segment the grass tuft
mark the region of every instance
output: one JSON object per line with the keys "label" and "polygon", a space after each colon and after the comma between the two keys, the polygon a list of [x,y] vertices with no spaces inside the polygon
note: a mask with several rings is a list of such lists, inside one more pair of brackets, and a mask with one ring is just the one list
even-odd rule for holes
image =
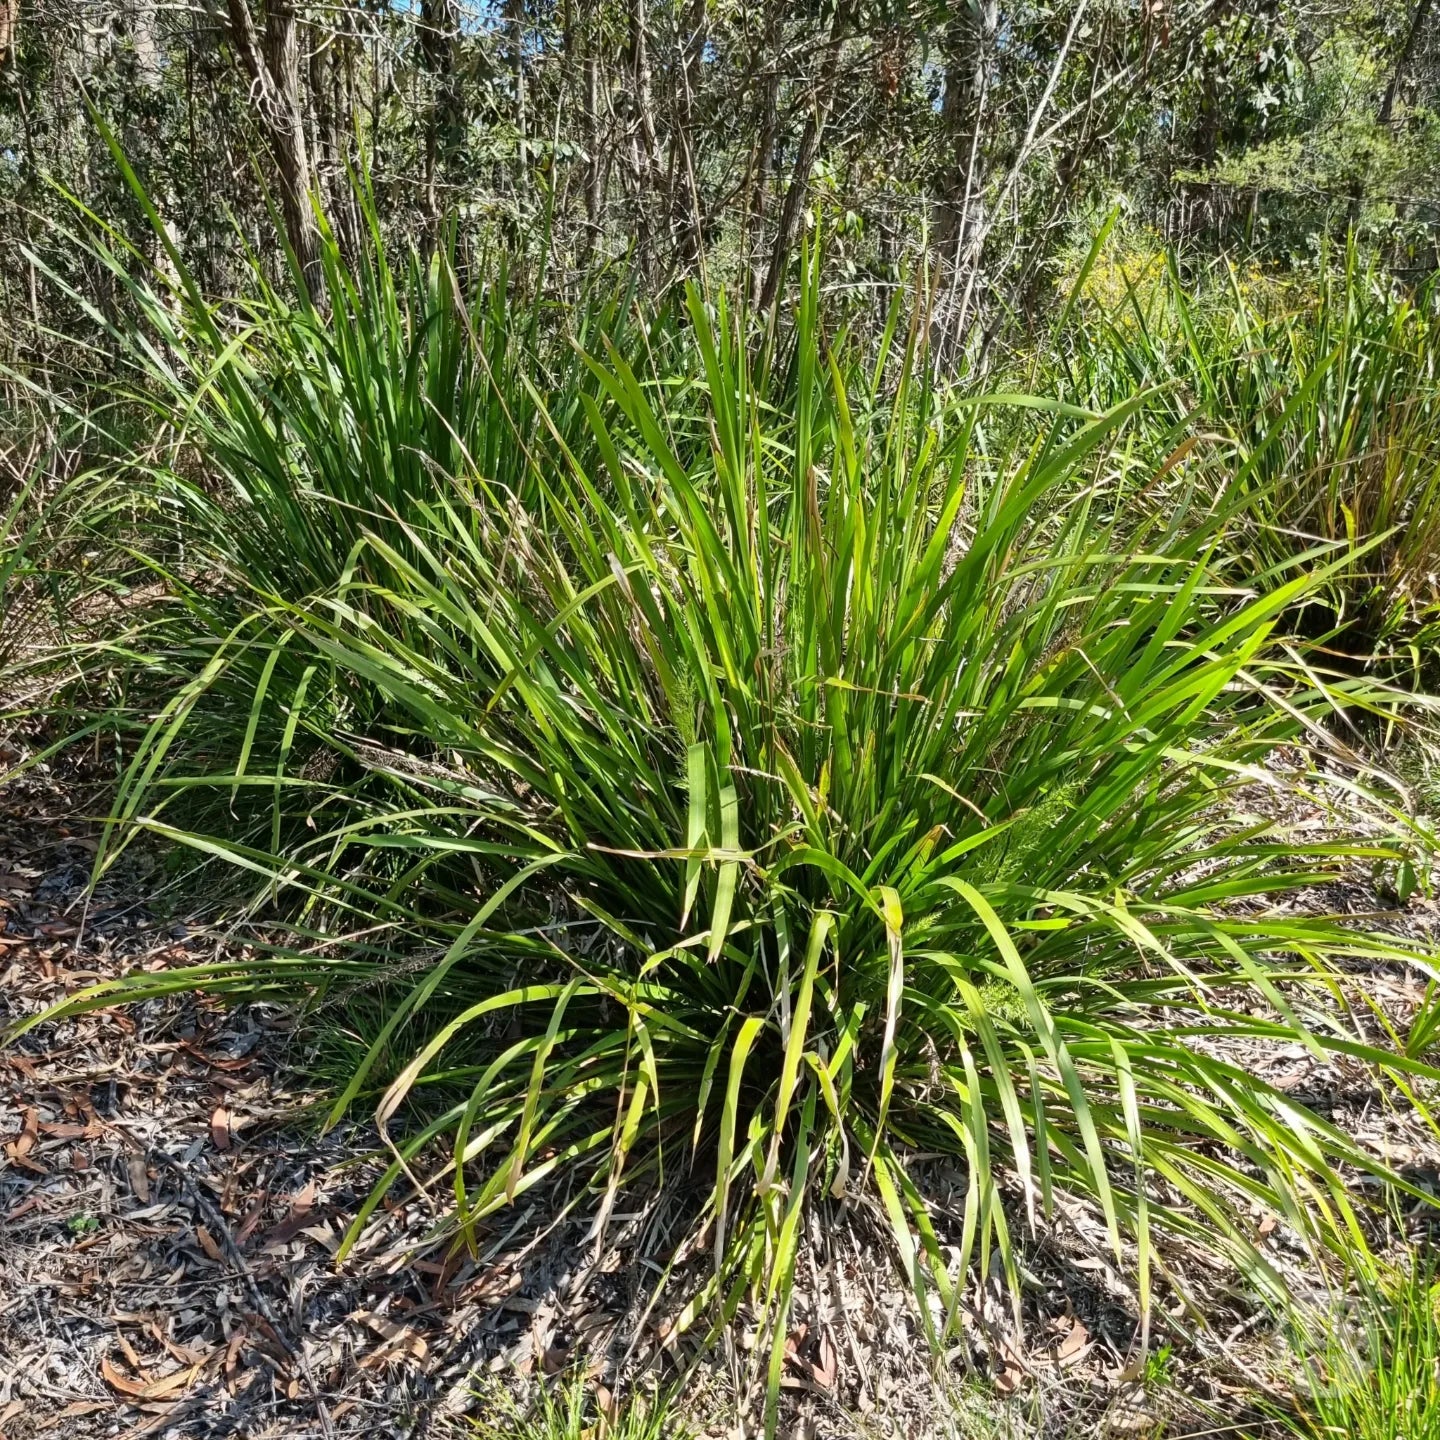
{"label": "grass tuft", "polygon": [[[1253,1218],[1272,1211],[1309,1243],[1364,1266],[1364,1226],[1349,1176],[1408,1186],[1330,1123],[1246,1068],[1255,1050],[1299,1042],[1317,1059],[1346,1056],[1415,1089],[1440,1068],[1367,1042],[1344,1016],[1347,967],[1427,960],[1400,942],[1317,912],[1314,891],[1355,864],[1405,865],[1417,840],[1399,815],[1379,839],[1302,839],[1253,812],[1251,786],[1327,803],[1324,773],[1291,782],[1266,764],[1278,748],[1315,744],[1332,712],[1389,711],[1388,692],[1355,675],[1327,676],[1286,641],[1293,617],[1344,575],[1352,557],[1306,550],[1237,585],[1233,512],[1200,502],[1146,504],[1165,473],[1135,474],[1156,396],[1144,388],[1094,411],[1034,397],[942,391],[914,333],[892,324],[875,356],[825,327],[813,250],[791,329],[767,350],[721,299],[690,291],[684,315],[634,321],[624,300],[585,313],[557,346],[509,307],[503,273],[465,289],[444,252],[396,271],[378,243],[356,272],[326,243],[327,314],[263,286],[223,314],[200,304],[188,279],[137,279],[111,237],[100,242],[140,319],[115,329],[168,444],[130,467],[152,520],[134,546],[165,598],[89,655],[113,696],[100,717],[125,748],[101,867],[137,835],[160,836],[247,882],[246,914],[286,923],[288,944],[241,962],[134,976],[67,1001],[62,1012],[188,988],[315,997],[359,1024],[332,1117],[371,1104],[395,1160],[345,1237],[353,1246],[388,1189],[424,1163],[451,1194],[436,1239],[467,1246],[516,1198],[562,1181],[585,1188],[599,1236],[623,1189],[692,1184],[696,1215],[661,1283],[687,1286],[683,1321],[715,1333],[743,1310],[769,1342],[756,1349],[774,1427],[803,1215],[822,1193],[881,1209],[931,1343],[956,1335],[968,1278],[997,1270],[1018,1298],[1020,1241],[1085,1202],[1097,1243],[1132,1275],[1144,1335],[1172,1236],[1210,1252],[1274,1295],[1284,1290]],[[912,1157],[937,1151],[963,1162],[970,1189],[950,1231],[927,1204]]]}
{"label": "grass tuft", "polygon": [[1440,1290],[1433,1261],[1419,1256],[1403,1268],[1383,1271],[1375,1284],[1366,1287],[1353,1314],[1343,1318],[1327,1317],[1310,1345],[1300,1347],[1312,1353],[1305,1361],[1307,1393],[1300,1403],[1298,1416],[1287,1419],[1287,1429],[1312,1440],[1415,1440],[1440,1434]]}
{"label": "grass tuft", "polygon": [[587,1383],[584,1373],[580,1371],[537,1387],[529,1405],[524,1408],[494,1386],[482,1400],[489,1413],[471,1424],[477,1440],[589,1440],[599,1436],[609,1440],[688,1440],[693,1432],[675,1416],[671,1402],[663,1398],[650,1399],[640,1396],[624,1402],[616,1400],[605,1387]]}

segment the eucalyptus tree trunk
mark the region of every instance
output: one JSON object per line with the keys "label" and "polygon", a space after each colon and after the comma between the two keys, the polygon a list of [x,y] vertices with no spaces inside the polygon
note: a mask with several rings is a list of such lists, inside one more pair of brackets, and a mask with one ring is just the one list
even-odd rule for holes
{"label": "eucalyptus tree trunk", "polygon": [[764,288],[765,270],[760,261],[763,244],[773,169],[778,122],[780,63],[778,54],[779,10],[782,0],[768,0],[765,6],[764,34],[762,47],[765,58],[760,92],[758,133],[753,157],[748,221],[751,276],[750,300],[758,306]]}
{"label": "eucalyptus tree trunk", "polygon": [[561,90],[562,105],[573,83],[578,93],[581,140],[584,158],[581,180],[585,217],[582,245],[587,254],[594,248],[602,233],[605,162],[601,137],[601,100],[602,86],[600,20],[598,0],[578,0],[578,9],[572,10],[577,0],[564,0],[564,48],[566,59],[567,86]]}
{"label": "eucalyptus tree trunk", "polygon": [[647,0],[629,0],[629,63],[631,124],[629,141],[633,187],[635,236],[642,270],[650,270],[654,248],[649,217],[656,195],[656,179],[659,169],[657,130],[654,115],[652,70],[649,52]]}
{"label": "eucalyptus tree trunk", "polygon": [[[126,0],[120,8],[120,19],[133,47],[136,78],[149,89],[154,90],[162,84],[164,69],[156,0]],[[5,0],[0,0],[1,9]]]}
{"label": "eucalyptus tree trunk", "polygon": [[525,64],[525,21],[524,0],[507,0],[506,9],[509,55],[513,74],[515,117],[518,139],[518,152],[517,193],[522,193],[525,186],[525,169],[528,147],[528,121]]}
{"label": "eucalyptus tree trunk", "polygon": [[986,153],[984,135],[989,96],[989,72],[998,30],[998,0],[983,0],[966,14],[952,21],[945,36],[946,58],[940,120],[944,162],[938,181],[933,234],[944,275],[956,268],[972,233],[983,224]]}
{"label": "eucalyptus tree trunk", "polygon": [[672,204],[679,267],[683,271],[692,270],[701,260],[704,246],[702,209],[696,170],[698,142],[696,122],[697,100],[702,82],[704,52],[707,41],[707,0],[689,0],[683,23],[676,116],[671,138]]}
{"label": "eucalyptus tree trunk", "polygon": [[430,82],[426,119],[426,151],[425,164],[426,204],[431,230],[437,227],[444,207],[439,194],[443,177],[449,172],[454,155],[463,142],[464,126],[461,91],[456,72],[455,42],[460,28],[456,0],[421,0],[421,58]]}
{"label": "eucalyptus tree trunk", "polygon": [[584,62],[584,96],[583,100],[586,150],[585,189],[585,202],[588,230],[588,244],[593,245],[600,234],[602,221],[603,177],[604,173],[600,139],[600,61],[596,51],[596,42],[593,35],[587,35]]}
{"label": "eucalyptus tree trunk", "polygon": [[848,5],[841,3],[836,6],[828,39],[826,55],[797,151],[778,222],[769,267],[757,302],[761,311],[770,309],[778,296],[793,246],[801,205],[808,191],[810,177],[834,103],[841,56],[849,18]]}
{"label": "eucalyptus tree trunk", "polygon": [[1379,114],[1380,123],[1388,125],[1392,122],[1395,103],[1409,67],[1417,51],[1420,37],[1431,9],[1432,0],[1418,0],[1408,29],[1405,42],[1397,59],[1384,95]]}
{"label": "eucalyptus tree trunk", "polygon": [[258,30],[248,0],[227,0],[228,35],[240,64],[250,80],[252,98],[278,171],[282,212],[287,235],[310,295],[318,299],[323,288],[319,258],[319,236],[313,208],[313,181],[301,87],[301,63],[295,0],[266,0],[263,32]]}
{"label": "eucalyptus tree trunk", "polygon": [[0,65],[4,65],[18,27],[21,4],[21,0],[0,0]]}

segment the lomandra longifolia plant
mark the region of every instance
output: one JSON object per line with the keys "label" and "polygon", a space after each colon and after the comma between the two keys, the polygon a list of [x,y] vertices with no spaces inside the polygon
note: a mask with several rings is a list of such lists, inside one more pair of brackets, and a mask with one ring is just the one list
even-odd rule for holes
{"label": "lomandra longifolia plant", "polygon": [[[1119,298],[1107,309],[1077,298],[1065,312],[1075,320],[1055,346],[1067,359],[1055,377],[1066,389],[1105,406],[1141,387],[1157,387],[1163,409],[1179,419],[1190,465],[1204,464],[1200,488],[1234,517],[1236,575],[1261,581],[1314,560],[1331,561],[1325,582],[1304,598],[1303,629],[1313,638],[1327,638],[1352,658],[1391,671],[1424,669],[1412,649],[1417,632],[1440,599],[1440,294],[1430,282],[1407,294],[1380,267],[1365,262],[1352,243],[1337,261],[1321,263],[1313,279],[1244,274],[1234,265],[1187,266],[1172,252],[1141,277],[1126,276]],[[1078,280],[1078,291],[1110,238],[1110,226],[1100,234]]]}
{"label": "lomandra longifolia plant", "polygon": [[[1404,858],[1404,839],[1306,843],[1252,815],[1241,788],[1290,783],[1263,768],[1276,746],[1301,743],[1332,702],[1373,703],[1360,680],[1327,682],[1275,641],[1287,618],[1332,572],[1279,569],[1257,590],[1223,580],[1221,522],[1125,506],[1114,447],[1152,397],[1141,390],[1105,411],[937,390],[902,325],[870,357],[822,326],[818,256],[810,254],[788,338],[760,351],[720,298],[691,293],[683,316],[581,346],[562,370],[497,332],[481,366],[474,313],[441,255],[405,290],[376,258],[364,283],[391,354],[378,366],[341,300],[327,317],[257,291],[236,334],[168,306],[191,362],[182,372],[135,343],[139,386],[198,453],[200,478],[155,473],[156,514],[186,537],[187,570],[153,562],[173,601],[105,658],[125,679],[107,722],[128,737],[106,853],[137,833],[162,837],[251,880],[253,912],[288,925],[293,944],[238,962],[136,976],[69,1002],[68,1010],[202,984],[228,992],[322,993],[362,1038],[333,1111],[371,1104],[398,1157],[349,1230],[352,1244],[389,1188],[423,1165],[451,1191],[439,1238],[463,1242],[518,1198],[584,1179],[601,1225],[623,1189],[702,1181],[685,1254],[704,1236],[709,1270],[677,1269],[691,1318],[718,1327],[743,1308],[775,1343],[762,1349],[773,1423],[803,1215],[817,1195],[875,1197],[936,1345],[955,1330],[968,1273],[998,1264],[1018,1295],[1017,1247],[1067,1196],[1088,1202],[1146,1309],[1168,1237],[1181,1236],[1278,1288],[1247,1214],[1262,1205],[1310,1240],[1353,1257],[1361,1229],[1342,1168],[1401,1183],[1320,1115],[1245,1070],[1246,1046],[1296,1043],[1410,1078],[1440,1071],[1363,1043],[1334,1004],[1347,965],[1415,959],[1399,943],[1322,915],[1304,897],[1350,862]],[[944,1250],[910,1156],[950,1154],[969,1176],[956,1260]],[[254,556],[255,474],[265,475],[265,554]],[[427,455],[395,487],[384,466]],[[511,438],[481,459],[491,423]],[[331,246],[332,296],[347,275]]]}

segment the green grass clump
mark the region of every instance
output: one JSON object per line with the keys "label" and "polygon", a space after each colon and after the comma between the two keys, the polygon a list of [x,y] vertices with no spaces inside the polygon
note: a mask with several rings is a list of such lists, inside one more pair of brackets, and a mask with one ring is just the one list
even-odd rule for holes
{"label": "green grass clump", "polygon": [[[1147,1316],[1166,1236],[1184,1236],[1279,1292],[1250,1216],[1275,1210],[1301,1235],[1348,1258],[1365,1246],[1345,1168],[1402,1184],[1329,1122],[1246,1072],[1244,1046],[1290,1044],[1433,1080],[1440,1069],[1364,1044],[1335,1004],[1346,964],[1416,958],[1395,941],[1310,912],[1304,894],[1352,862],[1402,862],[1407,839],[1300,841],[1240,812],[1274,747],[1301,742],[1332,709],[1382,703],[1360,679],[1327,680],[1282,643],[1288,618],[1346,563],[1272,567],[1261,587],[1234,586],[1227,526],[1214,511],[1138,504],[1123,437],[1154,398],[1143,390],[1104,410],[935,389],[917,339],[892,323],[875,356],[824,330],[814,254],[789,337],[758,352],[743,318],[693,291],[684,316],[564,350],[576,363],[551,372],[535,338],[502,327],[487,350],[443,253],[401,286],[377,255],[353,295],[332,245],[329,315],[259,292],[226,325],[182,286],[164,302],[130,278],[144,316],[172,333],[163,352],[130,335],[138,380],[176,444],[147,470],[155,532],[136,541],[168,599],[91,657],[115,696],[103,717],[127,747],[105,854],[139,832],[160,835],[250,880],[250,911],[287,922],[291,948],[242,962],[136,976],[68,1003],[66,1010],[194,986],[382,1002],[333,1113],[368,1098],[386,1131],[404,1111],[396,1161],[346,1236],[352,1245],[390,1184],[443,1143],[450,1205],[436,1236],[465,1244],[516,1198],[560,1180],[585,1183],[601,1230],[622,1189],[689,1178],[696,1212],[674,1255],[710,1254],[708,1273],[668,1272],[712,1331],[745,1308],[771,1344],[759,1348],[773,1426],[802,1221],[812,1198],[849,1196],[881,1207],[934,1345],[957,1333],[967,1272],[999,1266],[1017,1296],[1021,1233],[1049,1225],[1063,1196],[1085,1197]],[[970,1184],[948,1255],[910,1159],[920,1151],[957,1157]]]}
{"label": "green grass clump", "polygon": [[1425,1440],[1440,1435],[1440,1291],[1432,1260],[1417,1259],[1405,1268],[1387,1273],[1361,1296],[1355,1316],[1325,1318],[1315,1357],[1306,1361],[1306,1394],[1287,1426],[1294,1434],[1314,1440]]}
{"label": "green grass clump", "polygon": [[[1110,294],[1107,309],[1079,303],[1056,349],[1067,357],[1059,382],[1104,405],[1142,385],[1161,388],[1166,410],[1184,425],[1187,444],[1174,457],[1207,472],[1199,487],[1235,512],[1247,544],[1237,548],[1242,573],[1263,578],[1299,559],[1346,559],[1307,600],[1306,628],[1314,638],[1330,637],[1359,659],[1395,650],[1408,668],[1417,668],[1419,643],[1440,595],[1440,319],[1433,285],[1407,295],[1351,247],[1339,266],[1322,265],[1313,282],[1246,273],[1232,264],[1191,273],[1174,253],[1151,257]],[[1080,287],[1099,264],[1109,231],[1105,231],[1081,274]]]}
{"label": "green grass clump", "polygon": [[79,601],[91,588],[85,575],[84,528],[76,524],[76,486],[54,475],[60,446],[36,442],[25,454],[19,446],[0,446],[0,678],[9,699],[28,682],[25,654],[43,635],[62,636]]}
{"label": "green grass clump", "polygon": [[481,1418],[471,1423],[477,1440],[619,1440],[687,1440],[693,1432],[676,1418],[670,1400],[638,1397],[620,1403],[606,1389],[588,1384],[582,1370],[572,1375],[538,1385],[528,1406],[522,1407],[496,1390],[480,1397]]}

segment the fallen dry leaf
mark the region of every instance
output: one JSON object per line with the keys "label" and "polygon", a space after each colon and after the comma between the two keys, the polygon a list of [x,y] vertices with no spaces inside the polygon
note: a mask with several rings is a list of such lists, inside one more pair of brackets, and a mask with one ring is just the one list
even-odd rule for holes
{"label": "fallen dry leaf", "polygon": [[197,1364],[157,1380],[147,1388],[145,1399],[156,1399],[169,1396],[188,1387],[198,1374],[202,1366]]}
{"label": "fallen dry leaf", "polygon": [[614,1425],[618,1422],[619,1414],[619,1404],[612,1392],[605,1385],[597,1385],[595,1391],[595,1400],[597,1411],[605,1422],[610,1425]]}
{"label": "fallen dry leaf", "polygon": [[236,1373],[237,1360],[241,1350],[247,1338],[247,1330],[242,1326],[236,1328],[229,1340],[223,1363],[224,1372],[229,1379]]}
{"label": "fallen dry leaf", "polygon": [[39,1138],[39,1122],[38,1111],[33,1107],[28,1107],[25,1114],[21,1132],[17,1138],[5,1145],[5,1150],[12,1160],[21,1160],[33,1149]]}
{"label": "fallen dry leaf", "polygon": [[1090,1349],[1090,1335],[1083,1322],[1076,1317],[1071,1320],[1068,1331],[1050,1353],[1053,1362],[1059,1365],[1070,1365],[1078,1362]]}
{"label": "fallen dry leaf", "polygon": [[223,1151],[230,1150],[232,1143],[231,1120],[229,1112],[222,1106],[217,1106],[212,1113],[210,1119],[210,1134],[212,1142],[217,1149]]}
{"label": "fallen dry leaf", "polygon": [[149,1375],[141,1359],[123,1332],[117,1330],[116,1339],[119,1346],[131,1368],[140,1376],[143,1383],[147,1384],[151,1383],[153,1377]]}
{"label": "fallen dry leaf", "polygon": [[4,1219],[9,1222],[19,1219],[31,1211],[44,1208],[44,1201],[42,1196],[33,1196],[20,1203],[4,1215]]}
{"label": "fallen dry leaf", "polygon": [[818,1347],[818,1360],[812,1367],[812,1377],[815,1383],[828,1390],[834,1388],[838,1375],[838,1352],[828,1330],[822,1330]]}
{"label": "fallen dry leaf", "polygon": [[359,1363],[361,1369],[383,1368],[408,1356],[417,1361],[422,1361],[428,1352],[428,1346],[424,1339],[413,1332],[407,1332],[383,1344],[376,1350],[363,1357]]}
{"label": "fallen dry leaf", "polygon": [[196,1225],[195,1230],[196,1239],[207,1257],[212,1261],[219,1262],[222,1258],[223,1253],[219,1245],[204,1225]]}
{"label": "fallen dry leaf", "polygon": [[147,1205],[150,1200],[150,1191],[146,1164],[143,1156],[132,1156],[127,1162],[127,1173],[132,1191],[142,1205]]}
{"label": "fallen dry leaf", "polygon": [[1121,1409],[1107,1417],[1103,1433],[1111,1435],[1136,1435],[1152,1431],[1157,1423],[1155,1416],[1143,1410],[1131,1409]]}
{"label": "fallen dry leaf", "polygon": [[106,1402],[78,1400],[70,1403],[58,1412],[58,1416],[64,1418],[77,1417],[93,1413],[108,1408]]}
{"label": "fallen dry leaf", "polygon": [[339,1249],[340,1237],[328,1221],[323,1221],[319,1224],[302,1226],[298,1234],[315,1241],[333,1255]]}
{"label": "fallen dry leaf", "polygon": [[80,1124],[69,1122],[57,1122],[55,1123],[42,1123],[39,1128],[49,1138],[62,1140],[85,1139],[95,1139],[102,1133],[98,1125]]}
{"label": "fallen dry leaf", "polygon": [[1127,1362],[1124,1367],[1117,1369],[1107,1369],[1103,1372],[1105,1379],[1117,1388],[1127,1384],[1132,1384],[1139,1380],[1144,1370],[1143,1358],[1137,1355]]}
{"label": "fallen dry leaf", "polygon": [[1001,1340],[1000,1354],[996,1357],[999,1364],[999,1372],[995,1380],[996,1389],[1003,1395],[1013,1395],[1021,1386],[1025,1377],[1025,1365],[1019,1353],[1007,1341]]}
{"label": "fallen dry leaf", "polygon": [[252,1202],[235,1233],[236,1244],[243,1246],[253,1234],[264,1214],[264,1209],[269,1193],[262,1190]]}
{"label": "fallen dry leaf", "polygon": [[289,1213],[264,1237],[263,1246],[283,1244],[294,1238],[309,1224],[316,1191],[315,1183],[312,1179],[304,1188],[293,1197]]}
{"label": "fallen dry leaf", "polygon": [[132,1379],[121,1373],[106,1356],[101,1359],[101,1372],[108,1385],[123,1394],[134,1397],[145,1396],[147,1389],[146,1382]]}
{"label": "fallen dry leaf", "polygon": [[386,1364],[405,1355],[422,1361],[429,1352],[428,1342],[414,1330],[384,1315],[369,1311],[359,1311],[351,1314],[348,1318],[361,1324],[383,1338],[387,1342],[360,1362],[362,1367],[369,1368]]}
{"label": "fallen dry leaf", "polygon": [[[202,1365],[196,1364],[156,1379],[136,1380],[125,1375],[106,1357],[101,1357],[101,1375],[113,1389],[132,1398],[150,1401],[164,1399],[187,1387],[199,1373]],[[134,1355],[133,1349],[120,1337],[122,1347],[128,1358]]]}
{"label": "fallen dry leaf", "polygon": [[213,1349],[208,1351],[198,1350],[176,1344],[163,1333],[155,1322],[151,1321],[146,1324],[147,1333],[175,1359],[186,1365],[201,1364],[207,1361],[217,1352]]}

